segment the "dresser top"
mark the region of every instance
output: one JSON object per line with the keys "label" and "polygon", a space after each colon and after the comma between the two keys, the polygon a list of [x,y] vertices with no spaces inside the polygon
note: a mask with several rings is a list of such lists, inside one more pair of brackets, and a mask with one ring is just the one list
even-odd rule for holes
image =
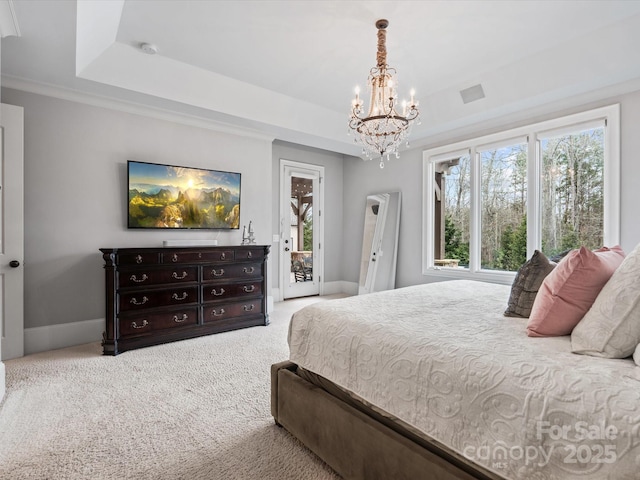
{"label": "dresser top", "polygon": [[231,250],[258,249],[264,249],[265,253],[269,253],[270,245],[263,245],[251,244],[249,245],[224,245],[212,246],[208,245],[198,246],[177,246],[165,247],[161,246],[157,247],[138,247],[106,248],[100,248],[99,250],[103,253],[109,254],[112,253],[128,253],[139,252],[154,253],[158,252],[185,251],[208,251]]}

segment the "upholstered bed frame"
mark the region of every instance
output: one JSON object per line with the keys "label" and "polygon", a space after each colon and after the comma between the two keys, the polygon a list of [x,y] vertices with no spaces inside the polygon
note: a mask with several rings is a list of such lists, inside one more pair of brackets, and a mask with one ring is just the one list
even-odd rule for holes
{"label": "upholstered bed frame", "polygon": [[286,361],[271,366],[271,410],[276,423],[296,437],[345,479],[379,480],[420,480],[463,480],[475,479],[498,480],[504,478],[473,463],[435,441],[428,441],[414,434],[403,426],[383,417],[350,397],[321,377],[310,380],[304,371],[300,372],[294,363]]}

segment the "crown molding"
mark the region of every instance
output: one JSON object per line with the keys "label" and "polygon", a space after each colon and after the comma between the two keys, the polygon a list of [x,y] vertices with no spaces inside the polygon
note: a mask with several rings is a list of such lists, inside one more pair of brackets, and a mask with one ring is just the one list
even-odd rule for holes
{"label": "crown molding", "polygon": [[273,142],[276,137],[257,131],[194,115],[185,114],[160,108],[91,93],[83,92],[67,88],[8,75],[1,75],[1,86],[3,87],[74,102],[123,112],[175,123],[202,128],[215,131],[269,142]]}

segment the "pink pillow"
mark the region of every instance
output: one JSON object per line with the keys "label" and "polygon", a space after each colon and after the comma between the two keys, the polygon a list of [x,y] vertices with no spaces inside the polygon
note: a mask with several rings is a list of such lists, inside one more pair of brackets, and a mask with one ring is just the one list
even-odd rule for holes
{"label": "pink pillow", "polygon": [[592,251],[584,247],[570,252],[544,280],[535,299],[527,326],[527,335],[532,336],[554,336],[569,335],[593,304],[598,294],[626,256],[620,246],[609,248],[605,247]]}

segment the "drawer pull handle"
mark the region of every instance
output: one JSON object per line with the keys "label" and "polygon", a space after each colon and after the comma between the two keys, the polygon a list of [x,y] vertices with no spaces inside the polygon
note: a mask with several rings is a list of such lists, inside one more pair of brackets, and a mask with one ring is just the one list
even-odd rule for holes
{"label": "drawer pull handle", "polygon": [[145,318],[140,326],[134,320],[131,324],[131,327],[135,329],[140,329],[145,327],[150,324],[149,323]]}
{"label": "drawer pull handle", "polygon": [[181,318],[176,315],[173,317],[173,321],[177,323],[181,323],[188,319],[188,315],[183,313]]}
{"label": "drawer pull handle", "polygon": [[143,296],[141,301],[139,302],[135,297],[130,300],[130,303],[136,305],[142,305],[149,301],[149,299],[145,296]]}
{"label": "drawer pull handle", "polygon": [[186,271],[183,271],[181,276],[178,275],[177,272],[173,272],[172,274],[172,278],[177,279],[182,279],[186,278],[188,274],[187,273]]}
{"label": "drawer pull handle", "polygon": [[224,275],[224,269],[220,269],[220,270],[213,269],[211,273],[212,273],[213,276],[220,276]]}
{"label": "drawer pull handle", "polygon": [[135,258],[137,264],[141,264],[143,261],[143,257],[141,255],[137,255]]}
{"label": "drawer pull handle", "polygon": [[224,252],[222,252],[220,258],[223,260],[227,259],[226,258],[226,253]]}
{"label": "drawer pull handle", "polygon": [[221,316],[225,314],[225,312],[224,308],[221,308],[220,311],[213,309],[211,313],[212,316]]}
{"label": "drawer pull handle", "polygon": [[173,263],[174,261],[174,263],[178,261],[178,255],[174,253],[171,259]]}
{"label": "drawer pull handle", "polygon": [[253,305],[255,304],[251,304],[249,305],[243,305],[243,307],[244,311],[248,312],[253,310],[255,306]]}
{"label": "drawer pull handle", "polygon": [[252,252],[250,251],[248,251],[247,256],[248,258],[252,258]]}
{"label": "drawer pull handle", "polygon": [[183,292],[181,296],[178,296],[177,292],[172,294],[172,299],[177,300],[183,300],[187,298],[188,297],[188,293],[187,292]]}
{"label": "drawer pull handle", "polygon": [[243,287],[243,291],[246,293],[250,293],[254,291],[255,289],[255,285],[252,285],[248,286],[244,285]]}
{"label": "drawer pull handle", "polygon": [[134,282],[139,283],[146,281],[148,278],[149,277],[145,274],[142,274],[141,278],[139,280],[135,274],[133,275],[131,275],[130,280]]}
{"label": "drawer pull handle", "polygon": [[244,273],[251,274],[255,271],[255,269],[252,265],[252,267],[244,267],[243,270]]}
{"label": "drawer pull handle", "polygon": [[210,292],[215,296],[220,296],[224,294],[225,292],[224,288],[221,288],[219,293],[215,288]]}

